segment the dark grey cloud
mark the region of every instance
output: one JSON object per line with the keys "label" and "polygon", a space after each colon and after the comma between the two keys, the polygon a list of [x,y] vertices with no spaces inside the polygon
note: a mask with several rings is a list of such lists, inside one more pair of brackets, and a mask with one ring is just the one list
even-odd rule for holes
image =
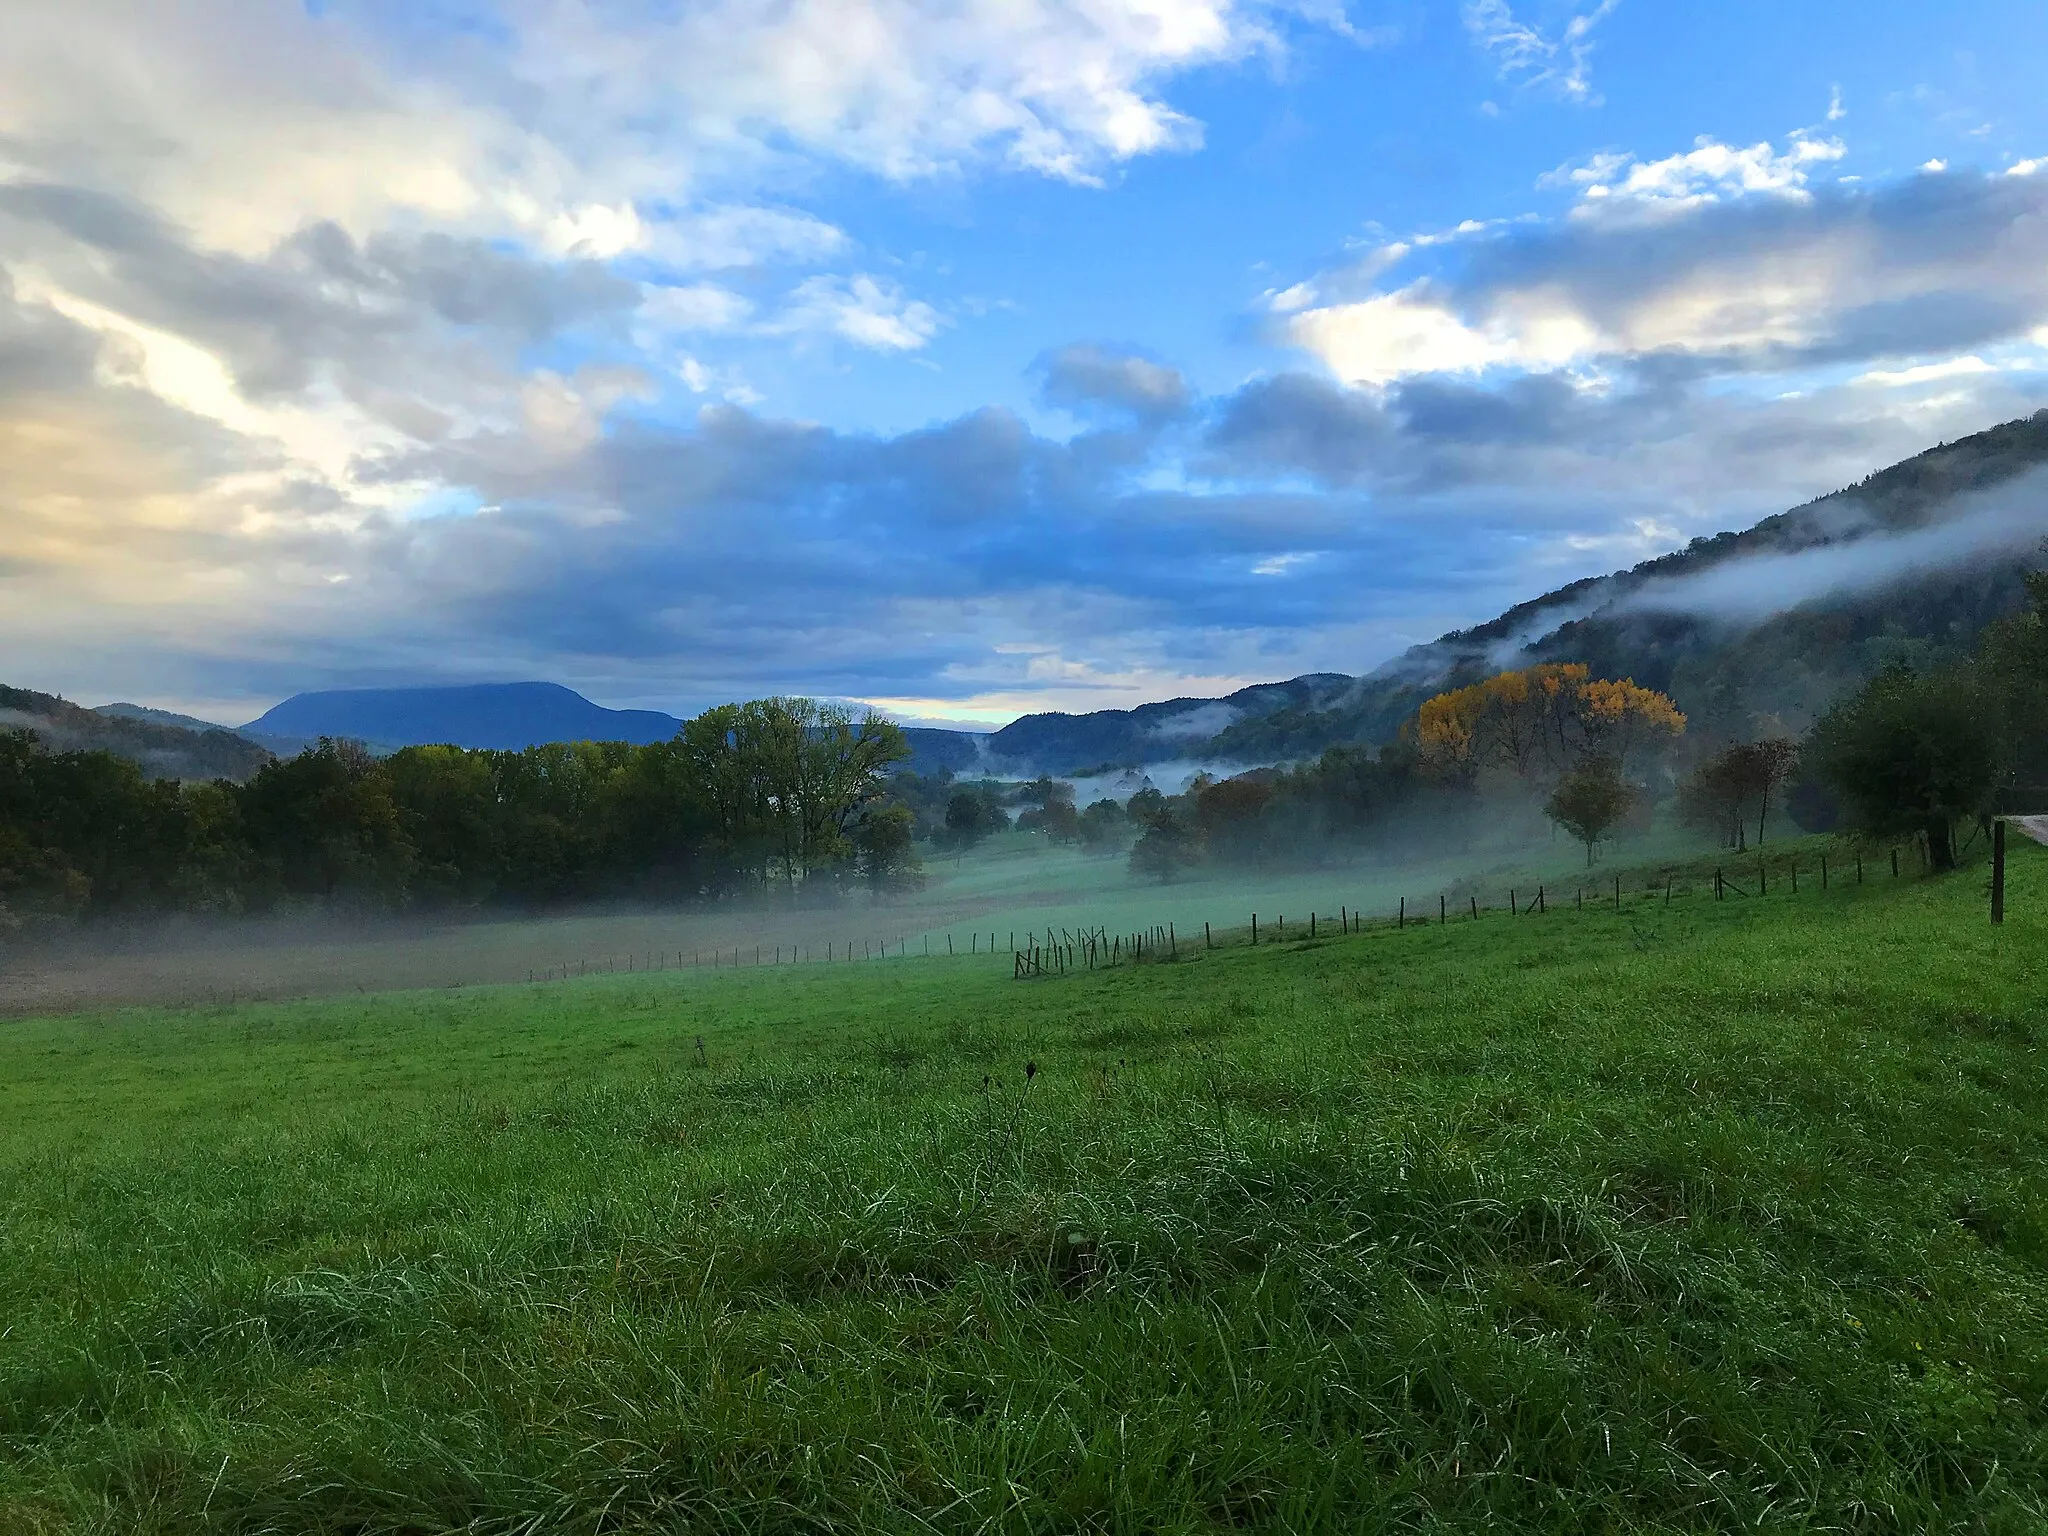
{"label": "dark grey cloud", "polygon": [[1184,416],[1193,404],[1193,392],[1181,372],[1137,351],[1094,343],[1075,343],[1044,354],[1033,367],[1040,380],[1042,398],[1050,405],[1086,416],[1110,413],[1125,416],[1142,425],[1155,425]]}

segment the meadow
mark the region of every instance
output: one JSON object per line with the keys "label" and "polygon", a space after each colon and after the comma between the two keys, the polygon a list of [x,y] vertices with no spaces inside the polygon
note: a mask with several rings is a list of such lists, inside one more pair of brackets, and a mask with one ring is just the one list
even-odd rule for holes
{"label": "meadow", "polygon": [[1177,960],[1015,981],[1008,955],[602,976],[573,981],[21,1019],[0,1025],[0,1532],[1203,1531],[2040,1531],[2048,1512],[2048,848],[2013,849],[2008,923],[1986,922],[1983,868],[1715,900],[1701,869],[1632,874],[1623,901],[1306,939],[1207,950],[1184,940]]}

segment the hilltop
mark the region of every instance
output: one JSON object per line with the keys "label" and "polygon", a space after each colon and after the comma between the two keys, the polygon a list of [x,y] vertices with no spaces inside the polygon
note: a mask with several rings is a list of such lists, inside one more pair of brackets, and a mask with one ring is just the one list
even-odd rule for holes
{"label": "hilltop", "polygon": [[30,729],[48,750],[59,752],[104,750],[137,763],[152,778],[247,780],[273,756],[267,748],[232,731],[195,720],[188,724],[172,723],[186,718],[127,704],[102,711],[83,708],[58,696],[0,685],[0,729]]}

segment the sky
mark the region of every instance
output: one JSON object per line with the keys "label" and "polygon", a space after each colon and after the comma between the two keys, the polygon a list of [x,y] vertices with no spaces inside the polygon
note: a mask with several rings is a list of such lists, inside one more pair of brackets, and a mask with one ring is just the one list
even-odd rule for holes
{"label": "sky", "polygon": [[0,0],[0,682],[240,721],[301,689],[547,678],[607,704],[684,712],[775,692],[864,700],[909,719],[999,722],[1031,710],[1117,707],[1319,671],[1356,672],[1547,589],[1749,523],[1927,447],[2048,404],[2048,7],[2031,0],[1672,4],[1667,0],[190,0]]}

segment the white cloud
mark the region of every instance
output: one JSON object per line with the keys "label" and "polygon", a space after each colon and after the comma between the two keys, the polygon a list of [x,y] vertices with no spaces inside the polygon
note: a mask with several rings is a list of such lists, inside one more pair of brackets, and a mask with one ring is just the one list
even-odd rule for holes
{"label": "white cloud", "polygon": [[[1717,371],[1789,366],[1800,355],[1932,360],[2021,337],[2048,318],[2048,200],[2032,179],[1957,173],[1951,201],[1935,216],[1903,180],[1869,190],[1808,186],[1811,173],[1843,153],[1836,141],[1795,137],[1782,148],[1701,142],[1687,152],[1652,161],[1610,152],[1552,173],[1545,182],[1579,189],[1581,197],[1564,220],[1501,225],[1441,256],[1403,255],[1392,286],[1348,284],[1344,267],[1310,277],[1265,301],[1278,333],[1351,383],[1382,385],[1414,375],[1584,366],[1604,357],[1696,358]],[[1435,276],[1399,278],[1426,260],[1436,265]]]}
{"label": "white cloud", "polygon": [[906,298],[897,286],[866,274],[852,277],[818,276],[804,280],[794,291],[786,309],[762,329],[773,334],[832,334],[857,345],[877,351],[912,351],[923,347],[948,323],[930,304]]}
{"label": "white cloud", "polygon": [[1293,343],[1317,355],[1340,377],[1354,383],[1383,384],[1412,374],[1477,372],[1502,363],[1520,367],[1561,365],[1594,350],[1598,339],[1590,327],[1567,313],[1541,313],[1532,308],[1520,316],[1504,314],[1482,325],[1471,325],[1434,296],[1428,284],[1420,284],[1359,302],[1306,310],[1288,321],[1284,332]]}
{"label": "white cloud", "polygon": [[1945,379],[1999,372],[1996,366],[1975,355],[1966,355],[1941,362],[1895,370],[1869,370],[1850,381],[1855,384],[1894,388],[1909,387]]}
{"label": "white cloud", "polygon": [[639,312],[646,344],[652,344],[660,335],[668,332],[723,331],[737,328],[752,314],[753,305],[745,297],[714,283],[698,283],[679,286],[649,286]]}
{"label": "white cloud", "polygon": [[1814,167],[1842,159],[1847,149],[1840,141],[1794,135],[1782,151],[1766,142],[1738,148],[1702,135],[1691,150],[1646,163],[1627,153],[1606,152],[1546,175],[1540,184],[1573,186],[1581,192],[1583,216],[1609,215],[1623,209],[1671,210],[1738,196],[1764,194],[1797,199],[1808,197],[1807,184]]}
{"label": "white cloud", "polygon": [[1463,13],[1466,29],[1482,47],[1495,56],[1501,76],[1552,88],[1569,100],[1596,102],[1590,79],[1591,33],[1616,7],[1620,0],[1602,0],[1590,10],[1572,15],[1554,37],[1517,18],[1505,0],[1467,0]]}

